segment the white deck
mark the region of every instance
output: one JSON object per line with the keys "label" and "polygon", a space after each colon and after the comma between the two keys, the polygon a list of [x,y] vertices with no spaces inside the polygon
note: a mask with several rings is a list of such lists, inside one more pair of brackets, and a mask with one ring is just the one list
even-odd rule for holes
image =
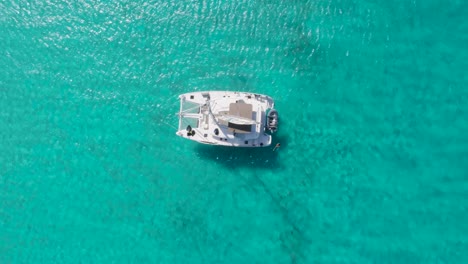
{"label": "white deck", "polygon": [[[208,91],[206,92],[196,92],[183,94],[179,96],[180,102],[179,123],[178,130],[176,134],[184,138],[206,144],[240,147],[265,147],[271,145],[271,135],[265,132],[266,114],[266,109],[274,107],[274,102],[271,97],[264,95],[240,92],[222,91]],[[189,136],[186,129],[189,124],[195,133],[195,136]]]}

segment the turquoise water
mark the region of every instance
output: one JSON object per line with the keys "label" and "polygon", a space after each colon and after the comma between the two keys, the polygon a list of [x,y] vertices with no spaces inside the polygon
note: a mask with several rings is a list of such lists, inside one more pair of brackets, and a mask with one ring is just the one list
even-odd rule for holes
{"label": "turquoise water", "polygon": [[[413,1],[353,0],[280,1],[215,0],[197,1],[5,1],[0,3],[0,236],[0,263],[468,263],[468,48],[467,1],[417,0]],[[231,149],[199,145],[175,136],[177,95],[193,90],[243,90],[274,96],[282,123],[273,143],[281,142],[281,149]]]}

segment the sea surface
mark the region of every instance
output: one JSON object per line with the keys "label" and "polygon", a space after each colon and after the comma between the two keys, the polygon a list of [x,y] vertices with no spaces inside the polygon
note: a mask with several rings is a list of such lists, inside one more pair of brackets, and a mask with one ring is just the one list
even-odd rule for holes
{"label": "sea surface", "polygon": [[[8,0],[0,2],[0,263],[368,263],[468,263],[468,1],[464,0],[174,0],[170,1]],[[178,94],[204,90],[248,91],[273,96],[280,115],[280,127],[273,144],[281,143],[280,149],[236,149],[201,145],[176,136]]]}

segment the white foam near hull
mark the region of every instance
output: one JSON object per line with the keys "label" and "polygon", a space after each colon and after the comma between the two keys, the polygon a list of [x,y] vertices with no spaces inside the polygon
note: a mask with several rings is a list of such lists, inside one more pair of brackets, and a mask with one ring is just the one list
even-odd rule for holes
{"label": "white foam near hull", "polygon": [[176,134],[181,137],[201,143],[206,144],[236,147],[265,147],[271,145],[272,139],[266,128],[267,118],[266,114],[268,109],[274,109],[274,100],[270,97],[265,95],[243,92],[221,91],[206,91],[204,92],[195,92],[183,94],[179,96],[180,101],[179,122],[178,130]]}

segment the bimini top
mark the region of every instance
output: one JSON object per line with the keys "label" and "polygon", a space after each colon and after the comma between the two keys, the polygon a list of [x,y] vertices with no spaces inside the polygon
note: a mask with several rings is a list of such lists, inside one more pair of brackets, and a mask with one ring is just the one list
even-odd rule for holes
{"label": "bimini top", "polygon": [[266,132],[271,132],[268,128],[268,118],[267,114],[274,106],[274,102],[271,97],[264,95],[240,92],[222,91],[210,91],[206,92],[197,92],[184,94],[180,95],[179,127],[176,134],[182,137],[202,143],[216,145],[240,147],[262,147],[271,145],[271,135]]}

